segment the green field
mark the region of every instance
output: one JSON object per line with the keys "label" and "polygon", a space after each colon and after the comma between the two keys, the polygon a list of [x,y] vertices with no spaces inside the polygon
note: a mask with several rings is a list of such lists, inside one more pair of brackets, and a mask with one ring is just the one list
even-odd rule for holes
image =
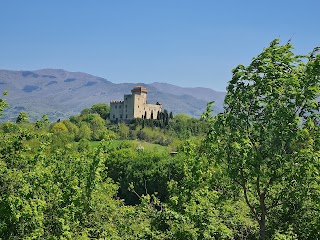
{"label": "green field", "polygon": [[[127,146],[128,147],[137,148],[140,146],[141,146],[145,149],[144,150],[150,151],[165,152],[170,152],[170,148],[167,146],[163,146],[158,144],[154,144],[143,141],[135,140],[112,140],[111,142],[111,146],[109,147],[119,147],[123,144]],[[101,141],[91,141],[90,144],[91,147],[94,148],[99,146],[100,142]]]}

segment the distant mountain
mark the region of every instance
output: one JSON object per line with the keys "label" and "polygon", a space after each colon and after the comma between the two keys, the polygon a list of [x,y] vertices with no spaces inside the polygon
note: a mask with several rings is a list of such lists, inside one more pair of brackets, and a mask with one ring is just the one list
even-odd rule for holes
{"label": "distant mountain", "polygon": [[115,84],[103,78],[80,72],[70,72],[59,69],[44,69],[32,71],[18,71],[0,70],[0,93],[6,90],[10,93],[5,97],[10,105],[9,109],[5,110],[4,116],[0,120],[1,121],[15,120],[18,114],[22,111],[27,112],[31,121],[41,118],[42,114],[47,114],[51,121],[68,118],[73,115],[78,115],[80,111],[97,103],[108,103],[112,100],[122,100],[124,94],[129,94],[132,88],[137,85],[144,85],[148,90],[148,103],[161,102],[168,111],[172,111],[175,114],[184,113],[198,118],[205,111],[207,102],[214,100],[216,103],[214,107],[214,113],[222,112],[223,101],[225,93],[206,88],[185,88],[163,83],[154,83],[150,84],[136,83],[131,83]]}
{"label": "distant mountain", "polygon": [[219,107],[217,108],[222,108],[224,99],[226,93],[224,92],[220,92],[213,90],[209,88],[198,87],[192,88],[186,88],[173,85],[172,84],[155,82],[156,83],[148,84],[156,88],[160,91],[179,96],[188,95],[193,97],[197,99],[203,100],[207,102],[215,101],[215,105]]}

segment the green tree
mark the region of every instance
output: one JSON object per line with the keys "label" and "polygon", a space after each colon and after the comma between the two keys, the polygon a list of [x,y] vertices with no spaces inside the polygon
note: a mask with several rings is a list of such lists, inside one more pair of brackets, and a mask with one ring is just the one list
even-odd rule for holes
{"label": "green tree", "polygon": [[86,139],[90,140],[91,138],[92,131],[91,130],[87,123],[82,123],[79,129],[78,133],[76,137],[76,140],[80,140],[85,138]]}
{"label": "green tree", "polygon": [[42,117],[41,121],[45,124],[49,124],[50,122],[50,121],[47,115],[45,113]]}
{"label": "green tree", "polygon": [[128,139],[129,137],[129,127],[124,123],[119,123],[118,126],[118,131],[121,138],[122,139]]}
{"label": "green tree", "polygon": [[103,134],[106,129],[106,123],[104,119],[103,120],[99,114],[86,114],[88,115],[84,115],[81,120],[83,123],[87,123],[90,128],[92,132],[91,137],[92,140],[100,140],[103,138]]}
{"label": "green tree", "polygon": [[178,154],[174,157],[176,162],[182,163],[183,177],[178,182],[173,179],[169,182],[170,195],[170,199],[169,203],[172,210],[176,211],[184,217],[189,219],[197,233],[197,238],[188,238],[191,239],[251,239],[257,233],[257,224],[251,219],[250,212],[244,201],[240,199],[232,193],[229,179],[225,177],[223,170],[216,162],[214,158],[209,158],[211,151],[204,151],[202,144],[199,144],[199,140],[187,140],[182,143],[178,150]]}
{"label": "green tree", "polygon": [[85,108],[85,109],[81,111],[81,115],[92,114],[99,114],[101,118],[105,120],[105,119],[109,118],[110,112],[110,106],[107,104],[101,103],[99,103],[94,105],[90,108]]}
{"label": "green tree", "polygon": [[66,127],[68,130],[69,134],[71,134],[73,138],[73,139],[77,139],[76,138],[79,132],[79,128],[74,124],[70,121],[69,120],[65,120],[61,122],[66,126]]}
{"label": "green tree", "polygon": [[28,122],[29,119],[27,113],[23,112],[20,112],[16,120],[16,123]]}
{"label": "green tree", "polygon": [[[0,239],[120,239],[146,239],[145,234],[150,227],[147,214],[132,207],[126,207],[121,200],[116,199],[117,186],[107,176],[103,162],[108,151],[109,146],[108,142],[102,142],[100,146],[93,151],[86,142],[79,153],[76,145],[68,144],[60,145],[52,144],[56,135],[45,133],[34,134],[21,127],[18,132],[0,133]],[[34,142],[39,143],[35,148]]]}
{"label": "green tree", "polygon": [[[2,113],[5,108],[9,107],[9,106],[5,99],[0,99],[0,116],[2,116]],[[7,95],[7,91],[6,91],[2,93],[4,94],[2,95]]]}
{"label": "green tree", "polygon": [[173,119],[173,115],[172,111],[170,111],[169,118],[172,119]]}
{"label": "green tree", "polygon": [[102,119],[106,119],[109,118],[110,112],[110,106],[107,104],[100,103],[93,105],[91,108],[91,113],[95,113],[100,115]]}
{"label": "green tree", "polygon": [[58,122],[54,124],[53,124],[51,128],[51,132],[55,134],[61,134],[68,133],[68,129],[64,123],[62,122]]}
{"label": "green tree", "polygon": [[[274,212],[279,211],[298,195],[303,202],[303,196],[308,196],[307,191],[313,191],[311,182],[315,181],[319,158],[318,131],[318,118],[319,104],[317,100],[320,90],[320,57],[316,49],[308,56],[296,56],[292,51],[292,46],[289,42],[282,46],[276,38],[263,52],[253,59],[251,64],[247,67],[240,65],[233,70],[233,76],[227,89],[224,114],[219,115],[215,123],[214,133],[208,134],[209,140],[219,142],[219,150],[212,149],[220,154],[220,158],[235,187],[239,187],[242,191],[243,197],[259,227],[259,239],[263,240],[270,237],[275,229],[268,228],[268,220],[271,221]],[[274,221],[280,223],[280,218]]]}
{"label": "green tree", "polygon": [[16,124],[11,122],[7,122],[3,124],[2,125],[2,129],[4,133],[17,133],[20,129],[20,127]]}
{"label": "green tree", "polygon": [[44,126],[49,124],[50,122],[50,121],[47,115],[45,113],[40,120],[38,119],[35,124],[35,127],[38,128],[38,129],[43,127]]}

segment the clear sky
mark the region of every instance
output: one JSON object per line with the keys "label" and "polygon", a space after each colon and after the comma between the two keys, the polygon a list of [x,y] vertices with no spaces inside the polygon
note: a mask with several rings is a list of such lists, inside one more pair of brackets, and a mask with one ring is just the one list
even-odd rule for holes
{"label": "clear sky", "polygon": [[0,0],[0,69],[19,70],[33,70],[45,68],[56,68],[84,72],[105,78],[115,83],[130,82],[164,82],[186,87],[207,87],[224,92],[231,75],[231,70],[239,64],[246,64],[275,38],[279,38],[284,43],[291,38],[297,53],[309,53],[316,46],[320,46],[320,22],[319,18],[320,0],[265,0],[219,0],[90,0]]}

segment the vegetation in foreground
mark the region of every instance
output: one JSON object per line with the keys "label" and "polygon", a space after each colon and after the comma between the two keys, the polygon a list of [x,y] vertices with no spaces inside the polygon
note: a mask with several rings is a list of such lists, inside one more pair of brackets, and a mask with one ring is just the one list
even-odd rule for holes
{"label": "vegetation in foreground", "polygon": [[[109,110],[106,104],[98,104],[69,119],[51,124],[45,115],[34,123],[29,123],[27,113],[20,113],[15,123],[0,124],[0,239],[262,239],[317,239],[320,231],[319,180],[319,105],[317,98],[320,92],[320,57],[315,49],[309,56],[295,56],[291,44],[280,45],[278,39],[274,41],[246,67],[241,65],[234,69],[232,79],[229,83],[224,113],[214,116],[210,114],[211,104],[200,120],[181,115],[157,120],[138,120],[128,124],[111,124],[106,118]],[[4,99],[0,99],[0,114],[7,105]],[[178,153],[170,155],[173,150]]]}

